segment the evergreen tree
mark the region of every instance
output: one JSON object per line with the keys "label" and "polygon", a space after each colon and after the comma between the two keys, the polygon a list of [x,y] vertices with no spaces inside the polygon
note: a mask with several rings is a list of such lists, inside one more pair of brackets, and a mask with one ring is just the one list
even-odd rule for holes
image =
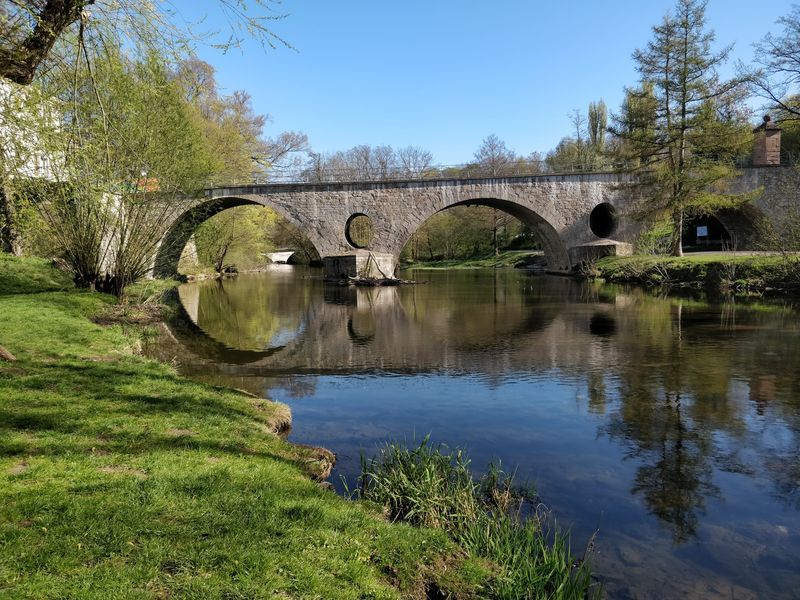
{"label": "evergreen tree", "polygon": [[734,208],[750,198],[725,193],[725,182],[734,175],[734,160],[749,139],[749,127],[736,105],[740,99],[741,81],[721,82],[716,69],[726,61],[731,48],[727,47],[718,52],[712,52],[713,32],[706,30],[705,16],[706,0],[678,0],[674,13],[666,16],[660,24],[653,27],[653,38],[644,49],[636,50],[633,55],[641,80],[641,88],[628,91],[621,115],[615,118],[614,134],[618,136],[629,170],[636,173],[647,201],[642,212],[649,217],[668,215],[673,225],[671,254],[682,256],[681,234],[685,216],[709,213],[725,208]]}

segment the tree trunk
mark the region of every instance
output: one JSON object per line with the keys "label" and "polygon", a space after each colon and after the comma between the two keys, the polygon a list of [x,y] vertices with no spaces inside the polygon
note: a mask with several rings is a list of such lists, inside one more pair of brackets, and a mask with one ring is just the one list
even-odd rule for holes
{"label": "tree trunk", "polygon": [[498,238],[499,220],[498,213],[498,209],[493,209],[492,218],[492,238],[494,250],[494,255],[499,257]]}
{"label": "tree trunk", "polygon": [[0,250],[11,253],[16,256],[21,255],[23,250],[21,241],[17,227],[17,223],[13,192],[10,185],[8,185],[6,180],[0,177],[0,222],[3,226],[0,229]]}
{"label": "tree trunk", "polygon": [[0,75],[20,85],[30,85],[34,77],[37,68],[47,56],[58,38],[66,28],[81,18],[81,13],[86,6],[93,4],[95,0],[47,0],[43,7],[35,14],[36,25],[26,38],[19,43],[9,48],[0,48]]}
{"label": "tree trunk", "polygon": [[228,253],[232,241],[224,243],[222,247],[218,249],[218,252],[214,261],[214,267],[216,272],[221,276],[225,268],[225,259]]}
{"label": "tree trunk", "polygon": [[683,256],[682,241],[683,211],[679,209],[673,212],[673,231],[671,247],[671,255],[674,256],[679,257]]}

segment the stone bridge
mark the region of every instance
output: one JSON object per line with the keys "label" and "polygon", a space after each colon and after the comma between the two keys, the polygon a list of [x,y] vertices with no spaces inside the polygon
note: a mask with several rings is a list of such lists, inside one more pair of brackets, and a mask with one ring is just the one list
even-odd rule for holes
{"label": "stone bridge", "polygon": [[[434,214],[453,206],[478,205],[503,210],[530,226],[540,237],[550,271],[569,271],[592,247],[603,246],[605,251],[622,253],[628,250],[643,226],[632,214],[637,198],[628,176],[612,173],[563,174],[471,179],[448,179],[341,183],[252,185],[210,189],[177,214],[158,250],[154,267],[156,277],[175,274],[182,250],[198,225],[221,210],[244,205],[263,205],[275,210],[307,236],[328,266],[333,261],[339,274],[350,271],[338,263],[344,256],[356,262],[368,254],[378,258],[381,272],[391,274],[403,247],[417,229]],[[752,240],[758,220],[776,221],[794,206],[798,185],[797,171],[789,168],[762,167],[745,169],[733,187],[738,193],[763,188],[762,195],[742,212],[717,215],[722,224],[739,240]],[[366,244],[355,241],[349,228],[356,217],[368,217],[373,234]]]}

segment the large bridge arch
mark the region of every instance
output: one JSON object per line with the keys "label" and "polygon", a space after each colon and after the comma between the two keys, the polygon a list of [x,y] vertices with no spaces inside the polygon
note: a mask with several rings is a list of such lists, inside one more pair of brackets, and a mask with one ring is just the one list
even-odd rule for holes
{"label": "large bridge arch", "polygon": [[571,268],[567,245],[564,240],[550,221],[535,210],[522,204],[507,199],[495,197],[478,197],[466,199],[459,199],[438,208],[429,213],[421,213],[419,221],[414,225],[400,229],[396,240],[390,250],[397,257],[404,247],[415,233],[433,216],[454,207],[463,206],[482,206],[500,210],[516,218],[536,232],[541,243],[550,269],[567,271]]}
{"label": "large bridge arch", "polygon": [[752,249],[768,230],[768,219],[762,210],[752,204],[746,204],[737,209],[724,209],[716,212],[712,215],[719,221],[731,237],[733,249]]}
{"label": "large bridge arch", "polygon": [[153,275],[157,277],[170,277],[177,274],[179,261],[182,253],[189,240],[199,226],[208,219],[226,210],[242,206],[260,206],[272,209],[300,230],[309,240],[314,247],[319,251],[319,242],[313,238],[313,232],[309,231],[308,224],[297,220],[295,216],[283,209],[282,205],[269,202],[268,198],[263,196],[253,197],[235,195],[219,197],[198,201],[176,217],[159,244],[154,260]]}
{"label": "large bridge arch", "polygon": [[[592,210],[602,203],[615,207],[619,223],[613,234],[616,240],[626,242],[635,235],[636,224],[624,216],[631,196],[622,186],[626,177],[613,174],[580,174],[571,176],[561,175],[545,175],[515,178],[463,179],[411,182],[375,188],[373,206],[393,224],[382,240],[376,240],[373,250],[398,255],[405,244],[423,223],[433,215],[452,206],[477,204],[498,208],[522,220],[539,234],[552,270],[569,271],[572,267],[569,251],[573,247],[599,240],[590,230],[590,217]],[[375,220],[378,215],[369,215]]]}

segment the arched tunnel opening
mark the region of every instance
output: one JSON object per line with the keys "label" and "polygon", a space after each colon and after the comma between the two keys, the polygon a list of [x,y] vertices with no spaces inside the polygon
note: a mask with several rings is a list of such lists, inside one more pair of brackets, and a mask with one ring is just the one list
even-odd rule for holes
{"label": "arched tunnel opening", "polygon": [[373,241],[375,235],[374,226],[372,220],[368,215],[359,212],[350,216],[347,221],[345,227],[345,236],[347,241],[353,248],[360,249],[368,249]]}
{"label": "arched tunnel opening", "polygon": [[701,215],[684,220],[682,232],[682,245],[685,252],[719,251],[733,248],[733,239],[730,233],[720,220],[715,215]]}
{"label": "arched tunnel opening", "polygon": [[[742,251],[763,249],[769,241],[770,225],[762,212],[750,203],[734,209],[722,209],[712,214],[704,215],[684,216],[681,234],[682,249],[686,253],[730,251],[738,250]],[[670,251],[673,228],[671,220],[667,219],[657,224],[639,238],[640,248],[649,253],[665,254]]]}
{"label": "arched tunnel opening", "polygon": [[479,259],[500,259],[503,263],[542,268],[563,269],[566,250],[557,234],[547,222],[532,211],[508,201],[492,199],[477,199],[462,202],[449,206],[430,217],[411,235],[400,253],[401,264]]}

